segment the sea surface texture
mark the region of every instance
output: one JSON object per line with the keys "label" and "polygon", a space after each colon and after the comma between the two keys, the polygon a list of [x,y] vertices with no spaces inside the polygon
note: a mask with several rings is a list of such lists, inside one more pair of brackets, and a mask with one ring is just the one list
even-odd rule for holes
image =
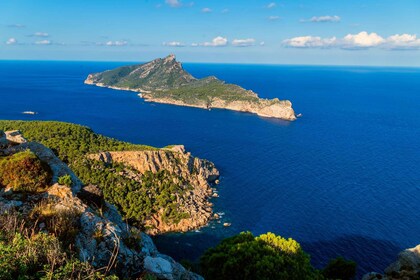
{"label": "sea surface texture", "polygon": [[[179,259],[195,259],[207,248],[216,244],[220,239],[247,230],[259,234],[270,231],[285,237],[292,237],[301,243],[317,267],[325,265],[328,259],[341,255],[357,261],[360,275],[368,271],[380,271],[393,261],[399,251],[420,244],[420,68],[408,68],[277,66],[204,64],[185,64],[185,68],[198,78],[213,75],[257,92],[261,97],[291,99],[296,113],[302,113],[302,117],[294,122],[262,118],[255,115],[224,110],[206,110],[145,102],[134,93],[84,85],[83,81],[89,73],[110,69],[127,63],[69,62],[40,62],[2,61],[0,65],[0,119],[53,120],[72,122],[89,126],[99,133],[127,141],[158,146],[181,143],[196,156],[209,159],[220,169],[222,176],[218,190],[220,197],[213,199],[215,211],[224,213],[221,223],[214,222],[199,231],[185,234],[171,234],[155,238],[160,250]],[[38,115],[23,115],[22,111],[36,111]],[[232,223],[230,227],[222,227],[224,222]]]}

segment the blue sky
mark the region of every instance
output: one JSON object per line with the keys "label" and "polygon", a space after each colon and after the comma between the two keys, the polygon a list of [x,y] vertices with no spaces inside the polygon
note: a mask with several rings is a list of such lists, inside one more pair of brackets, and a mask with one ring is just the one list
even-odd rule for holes
{"label": "blue sky", "polygon": [[281,0],[277,1],[245,0],[98,0],[75,0],[69,1],[47,0],[0,0],[0,59],[94,60],[117,61],[145,61],[174,52],[181,61],[196,62],[295,64],[368,65],[420,66],[420,0],[319,0]]}

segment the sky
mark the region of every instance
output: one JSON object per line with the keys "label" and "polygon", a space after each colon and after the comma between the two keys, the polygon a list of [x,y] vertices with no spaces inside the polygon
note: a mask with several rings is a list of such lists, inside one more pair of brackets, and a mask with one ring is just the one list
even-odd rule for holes
{"label": "sky", "polygon": [[358,65],[379,66],[420,66],[420,0],[253,0],[66,0],[0,0],[0,60],[35,60],[146,61],[174,53],[180,61],[189,62],[236,63],[251,64]]}

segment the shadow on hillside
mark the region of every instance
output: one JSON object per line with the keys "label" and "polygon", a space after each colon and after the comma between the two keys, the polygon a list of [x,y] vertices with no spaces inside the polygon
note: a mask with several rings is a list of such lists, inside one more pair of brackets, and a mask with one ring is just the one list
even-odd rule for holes
{"label": "shadow on hillside", "polygon": [[374,271],[382,273],[384,269],[396,260],[398,253],[404,249],[389,241],[383,240],[379,240],[357,235],[348,235],[336,239],[324,241],[320,241],[308,243],[302,242],[301,244],[304,250],[311,255],[311,262],[318,268],[322,268],[327,265],[329,260],[341,256],[354,261],[357,263],[357,279],[360,279],[365,273]]}

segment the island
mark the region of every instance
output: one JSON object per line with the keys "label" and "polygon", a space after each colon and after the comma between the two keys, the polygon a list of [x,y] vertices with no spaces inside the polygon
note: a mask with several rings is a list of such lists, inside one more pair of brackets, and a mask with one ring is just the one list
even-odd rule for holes
{"label": "island", "polygon": [[251,90],[247,90],[237,85],[226,83],[213,76],[197,79],[183,69],[182,64],[176,60],[175,56],[172,54],[164,58],[159,58],[144,64],[125,66],[110,70],[98,73],[89,74],[84,84],[88,84],[120,90],[139,92],[139,96],[147,101],[208,109],[214,108],[225,109],[256,114],[263,117],[276,118],[291,121],[297,119],[290,100],[268,99],[261,98]]}

